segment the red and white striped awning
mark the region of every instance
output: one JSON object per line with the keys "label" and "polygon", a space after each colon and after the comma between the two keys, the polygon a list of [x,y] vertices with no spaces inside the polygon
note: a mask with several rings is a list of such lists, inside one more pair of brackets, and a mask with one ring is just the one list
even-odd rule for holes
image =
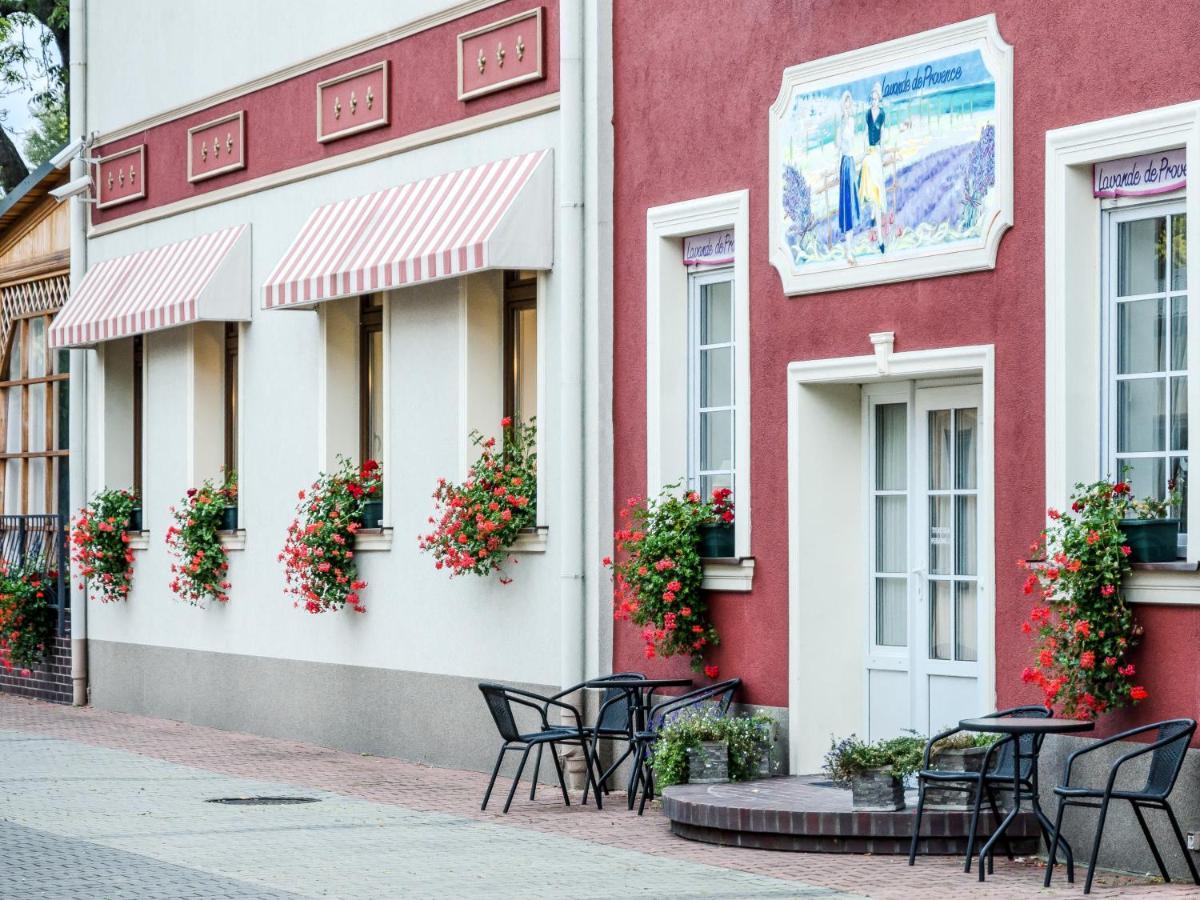
{"label": "red and white striped awning", "polygon": [[91,268],[52,323],[48,334],[51,348],[85,346],[112,339],[169,328],[201,320],[238,321],[251,319],[251,286],[250,225],[237,225],[179,242],[100,262]]}
{"label": "red and white striped awning", "polygon": [[486,269],[549,269],[552,261],[553,209],[552,153],[544,149],[321,206],[311,214],[290,247],[263,284],[264,308],[297,307],[331,299],[410,285]]}

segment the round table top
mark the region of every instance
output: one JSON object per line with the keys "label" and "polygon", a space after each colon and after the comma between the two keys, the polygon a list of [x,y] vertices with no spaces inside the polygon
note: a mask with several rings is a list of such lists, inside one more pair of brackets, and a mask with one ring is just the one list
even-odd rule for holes
{"label": "round table top", "polygon": [[961,720],[959,726],[962,730],[981,732],[1008,734],[1048,734],[1090,731],[1096,727],[1094,721],[1073,719],[1012,716],[996,718],[974,718]]}
{"label": "round table top", "polygon": [[588,687],[599,689],[609,688],[624,689],[645,689],[665,687],[691,687],[694,683],[692,678],[661,678],[659,679],[615,679],[591,681],[587,683]]}

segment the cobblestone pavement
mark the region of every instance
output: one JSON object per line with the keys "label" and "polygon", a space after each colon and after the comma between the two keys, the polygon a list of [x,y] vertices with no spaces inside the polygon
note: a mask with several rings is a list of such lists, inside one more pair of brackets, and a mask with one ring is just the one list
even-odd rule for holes
{"label": "cobblestone pavement", "polygon": [[[509,816],[477,809],[487,776],[159,720],[0,697],[0,898],[251,897],[758,897],[773,896],[894,898],[1080,896],[1080,888],[1063,885],[1042,892],[1037,867],[997,860],[995,876],[983,886],[962,873],[955,859],[924,858],[912,869],[898,858],[784,853],[713,847],[675,838],[658,811],[639,818],[628,812],[620,794],[600,813],[592,805],[564,807],[548,789],[534,803],[519,795]],[[1101,896],[1196,896],[1194,888],[1109,876],[1093,893]],[[320,802],[282,806],[228,806],[203,802],[208,798],[265,795],[318,797]]]}

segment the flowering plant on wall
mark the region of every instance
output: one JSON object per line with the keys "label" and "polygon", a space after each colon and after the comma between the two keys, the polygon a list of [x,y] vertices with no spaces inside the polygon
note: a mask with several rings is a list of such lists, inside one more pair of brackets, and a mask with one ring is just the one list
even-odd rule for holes
{"label": "flowering plant on wall", "polygon": [[506,417],[500,421],[504,437],[498,446],[496,439],[474,431],[471,436],[473,444],[481,450],[464,483],[455,484],[441,478],[434,493],[435,513],[427,519],[434,529],[419,538],[419,548],[434,555],[436,569],[448,569],[451,577],[468,574],[486,576],[500,569],[505,559],[505,549],[513,544],[522,530],[536,525],[536,427],[533,422],[523,423]]}
{"label": "flowering plant on wall", "polygon": [[1030,549],[1035,561],[1019,561],[1029,572],[1023,591],[1036,600],[1022,631],[1035,636],[1037,664],[1024,669],[1023,679],[1042,688],[1046,703],[1068,715],[1086,718],[1145,699],[1149,693],[1135,681],[1136,667],[1126,659],[1143,634],[1123,598],[1122,581],[1130,573],[1129,547],[1119,526],[1131,497],[1128,483],[1103,481],[1075,487],[1070,511],[1048,510],[1050,523]]}
{"label": "flowering plant on wall", "polygon": [[166,544],[175,558],[170,567],[172,576],[170,588],[178,598],[193,605],[202,606],[209,600],[227,602],[230,584],[227,578],[228,560],[219,536],[225,507],[236,503],[236,477],[232,475],[220,486],[207,479],[199,488],[190,488],[178,507],[169,508],[175,521],[166,532]]}
{"label": "flowering plant on wall", "polygon": [[713,678],[717,675],[717,666],[703,666],[706,649],[719,643],[718,633],[709,619],[707,604],[701,585],[703,576],[699,544],[701,526],[718,521],[731,523],[733,506],[728,493],[720,489],[706,502],[694,491],[677,497],[675,484],[651,501],[631,497],[620,511],[623,526],[615,532],[617,559],[605,558],[604,562],[614,572],[614,619],[627,620],[642,627],[646,658],[688,655],[693,668]]}
{"label": "flowering plant on wall", "polygon": [[129,547],[128,522],[137,501],[133,491],[109,489],[96,494],[88,505],[78,512],[71,534],[72,561],[76,564],[78,574],[102,602],[113,602],[126,599],[131,588],[134,556]]}
{"label": "flowering plant on wall", "polygon": [[55,597],[57,572],[47,572],[40,566],[12,567],[0,562],[0,662],[7,672],[17,667],[21,676],[30,677],[32,668],[45,660],[54,637],[56,624]]}
{"label": "flowering plant on wall", "polygon": [[294,605],[314,614],[342,608],[347,605],[356,612],[365,612],[360,593],[367,585],[357,577],[354,548],[354,535],[361,529],[365,502],[383,494],[382,471],[375,460],[366,460],[359,468],[340,456],[338,469],[331,473],[324,473],[306,490],[299,491],[296,517],[289,526],[285,545],[278,558],[285,565],[285,592],[293,596]]}

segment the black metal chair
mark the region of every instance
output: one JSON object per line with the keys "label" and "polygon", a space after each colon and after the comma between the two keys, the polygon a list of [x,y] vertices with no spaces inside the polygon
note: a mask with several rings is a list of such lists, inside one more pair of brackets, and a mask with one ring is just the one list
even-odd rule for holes
{"label": "black metal chair", "polygon": [[645,730],[634,732],[634,774],[630,788],[628,802],[630,810],[640,787],[641,797],[638,807],[638,816],[642,815],[647,801],[654,797],[654,782],[650,755],[661,728],[673,719],[686,711],[712,705],[720,715],[726,715],[741,684],[740,678],[736,678],[693,690],[681,695],[665,699],[652,707],[647,718]]}
{"label": "black metal chair", "polygon": [[[962,791],[971,794],[972,806],[964,871],[970,872],[983,800],[986,796],[995,824],[999,824],[1001,818],[995,790],[1013,786],[1013,737],[1005,737],[987,749],[978,772],[930,769],[930,756],[935,744],[963,730],[954,727],[931,737],[926,744],[921,768],[918,773],[918,800],[914,819],[908,864],[915,865],[927,788],[931,782],[944,789]],[[1023,787],[1036,793],[1036,770],[1029,755],[1036,749],[1033,735],[1021,736],[1023,761],[1020,776]],[[982,718],[1030,717],[1050,718],[1053,710],[1040,706],[1023,706],[996,711]],[[1009,859],[1013,858],[1012,847],[1005,836],[1005,848]]]}
{"label": "black metal chair", "polygon": [[[1100,809],[1084,891],[1090,893],[1110,800],[1129,801],[1164,881],[1171,882],[1170,876],[1143,815],[1143,808],[1161,809],[1165,811],[1194,883],[1200,884],[1200,876],[1188,850],[1173,810],[1167,799],[1172,792],[1197,725],[1193,719],[1175,719],[1150,724],[1112,736],[1072,753],[1067,760],[1062,784],[1053,790],[1059,798],[1053,841],[1043,883],[1049,888],[1065,810],[1069,805]],[[1071,785],[1071,771],[1076,760],[1111,744],[1154,731],[1158,733],[1155,740],[1120,756],[1111,766],[1104,789]],[[1116,789],[1116,783],[1121,769],[1127,762],[1150,753],[1149,771],[1144,786],[1138,790]]]}
{"label": "black metal chair", "polygon": [[[595,724],[584,729],[592,739],[592,761],[597,771],[601,770],[599,755],[599,741],[604,740],[614,743],[626,742],[626,749],[597,778],[599,786],[606,794],[610,792],[607,782],[617,769],[634,751],[635,718],[640,698],[632,691],[626,688],[605,688],[601,696],[600,705]],[[570,689],[564,693],[571,693],[585,686],[597,687],[608,681],[644,680],[646,675],[636,672],[625,672],[594,679]],[[589,785],[585,784],[583,803],[587,801]]]}
{"label": "black metal chair", "polygon": [[[581,746],[584,755],[588,781],[595,790],[596,784],[591,762],[589,737],[582,724],[582,718],[577,708],[555,697],[547,697],[531,692],[493,683],[480,683],[479,687],[503,741],[481,807],[485,811],[506,752],[522,748],[523,753],[502,812],[508,812],[530,751],[536,747],[539,753],[539,763],[542,748],[549,744],[565,805],[571,805],[556,747],[560,744]],[[517,722],[514,706],[531,709],[539,715],[540,731],[522,732]],[[574,716],[575,726],[564,725],[550,726],[548,719],[548,711],[551,706],[570,712]],[[602,800],[597,789],[596,806],[602,809]]]}

